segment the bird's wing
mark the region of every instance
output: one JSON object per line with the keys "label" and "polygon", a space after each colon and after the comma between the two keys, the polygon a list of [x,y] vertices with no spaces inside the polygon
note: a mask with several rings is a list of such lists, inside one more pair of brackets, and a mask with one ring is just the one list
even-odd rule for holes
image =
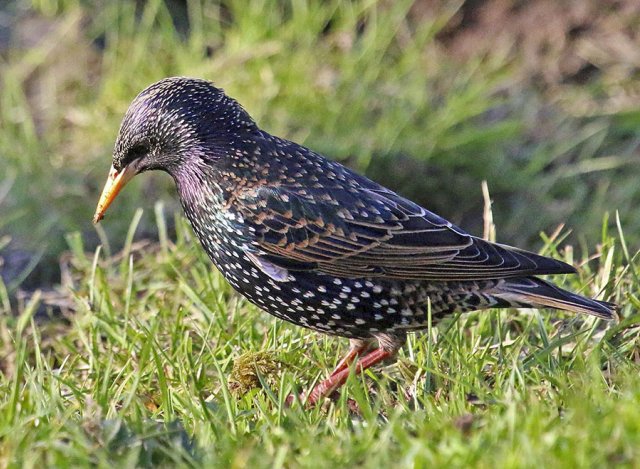
{"label": "bird's wing", "polygon": [[229,209],[237,212],[236,220],[241,220],[251,254],[273,265],[292,270],[315,270],[342,277],[376,277],[433,280],[474,280],[486,278],[503,278],[539,274],[574,272],[573,266],[535,254],[484,241],[468,234],[444,219],[380,186],[369,188],[357,187],[309,188],[274,186],[262,186],[243,190],[237,194]]}

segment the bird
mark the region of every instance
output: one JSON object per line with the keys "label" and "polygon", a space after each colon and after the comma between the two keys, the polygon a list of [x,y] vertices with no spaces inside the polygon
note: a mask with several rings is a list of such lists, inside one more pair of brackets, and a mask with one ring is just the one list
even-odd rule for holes
{"label": "bird", "polygon": [[616,319],[616,304],[588,298],[568,291],[538,276],[577,273],[574,267],[562,261],[473,236],[447,220],[391,190],[310,149],[264,131],[237,101],[205,79],[171,76],[146,87],[131,103],[122,121],[114,147],[111,168],[95,212],[94,223],[98,223],[122,188],[137,174],[151,170],[165,171],[173,178],[183,210],[204,250],[229,284],[252,303],[279,319],[325,334],[349,339],[349,350],[328,377],[301,398],[310,406],[334,394],[346,381],[353,368],[357,373],[395,356],[410,332],[424,329],[451,314],[494,308],[548,308],[588,314],[607,320]]}

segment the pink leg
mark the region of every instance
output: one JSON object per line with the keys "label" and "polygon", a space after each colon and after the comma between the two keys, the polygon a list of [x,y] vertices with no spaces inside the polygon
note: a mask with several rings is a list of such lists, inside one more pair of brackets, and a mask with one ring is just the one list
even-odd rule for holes
{"label": "pink leg", "polygon": [[343,370],[348,369],[351,364],[357,357],[363,355],[370,347],[371,343],[367,341],[358,339],[350,339],[350,347],[347,353],[340,361],[329,376],[333,376]]}
{"label": "pink leg", "polygon": [[[369,348],[372,345],[370,341],[359,339],[350,339],[350,347],[347,353],[338,363],[330,375],[328,379],[341,372],[346,370],[348,375],[349,366],[360,356],[364,354]],[[289,395],[286,399],[286,404],[290,406],[294,401],[294,395]],[[305,403],[305,398],[304,394],[300,394],[300,400]],[[328,381],[326,380],[322,382]]]}
{"label": "pink leg", "polygon": [[[325,380],[316,385],[307,398],[306,403],[309,406],[313,406],[320,400],[329,395],[345,383],[349,375],[349,371],[348,364],[342,364],[351,353],[351,351],[339,364],[335,371]],[[356,371],[360,373],[370,367],[392,356],[393,352],[381,348],[377,348],[359,360],[356,365]]]}

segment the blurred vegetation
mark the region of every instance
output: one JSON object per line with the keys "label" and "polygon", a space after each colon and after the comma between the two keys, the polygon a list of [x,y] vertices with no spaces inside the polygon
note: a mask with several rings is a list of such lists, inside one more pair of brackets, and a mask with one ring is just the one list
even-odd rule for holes
{"label": "blurred vegetation", "polygon": [[[567,288],[619,302],[622,321],[605,323],[597,318],[554,311],[518,310],[484,311],[450,317],[420,334],[411,334],[397,361],[359,375],[353,372],[337,400],[307,410],[298,402],[286,406],[287,395],[303,392],[324,377],[346,351],[348,342],[312,332],[269,316],[234,293],[222,276],[213,268],[184,219],[177,219],[175,243],[163,236],[161,243],[133,242],[136,216],[122,253],[109,257],[103,250],[88,253],[80,235],[68,237],[71,253],[63,259],[68,303],[54,320],[43,320],[35,316],[46,295],[35,294],[14,317],[0,287],[0,467],[57,467],[347,468],[494,467],[497,460],[503,467],[635,467],[640,457],[640,337],[638,259],[630,260],[620,232],[603,232],[601,256],[562,283]],[[160,233],[168,224],[160,209],[154,211]],[[551,241],[546,247],[558,256]]]}
{"label": "blurred vegetation", "polygon": [[[152,82],[171,74],[207,77],[238,99],[267,131],[298,141],[349,165],[480,235],[482,204],[480,181],[488,180],[500,241],[537,249],[540,230],[550,231],[563,222],[575,233],[573,240],[591,244],[598,240],[600,222],[605,212],[618,210],[632,244],[639,242],[640,219],[635,212],[640,200],[640,133],[639,128],[640,12],[632,1],[602,5],[598,2],[436,1],[219,1],[116,1],[38,0],[33,2],[9,1],[0,12],[0,232],[6,245],[5,269],[28,270],[42,257],[33,281],[57,278],[56,258],[65,247],[64,233],[81,230],[91,246],[99,241],[89,221],[109,165],[111,150],[121,118],[133,96]],[[114,239],[121,239],[136,207],[150,208],[149,200],[164,199],[172,210],[178,207],[170,179],[156,174],[133,183],[110,212],[105,228]],[[142,217],[143,236],[153,236],[151,215]]]}
{"label": "blurred vegetation", "polygon": [[[636,1],[470,0],[243,1],[151,0],[144,1],[18,0],[0,3],[0,467],[387,467],[493,467],[551,467],[636,466],[640,456],[639,292],[640,198],[640,8]],[[411,335],[397,362],[350,378],[338,400],[310,410],[284,400],[322,379],[346,350],[346,344],[269,317],[234,293],[202,252],[180,212],[172,182],[160,173],[135,179],[117,200],[104,223],[94,229],[90,219],[107,172],[120,120],[132,98],[148,84],[171,74],[209,78],[238,99],[267,131],[301,142],[364,173],[478,234],[483,232],[482,180],[488,181],[499,241],[535,249],[579,266],[579,275],[556,279],[568,289],[621,304],[621,321],[606,324],[594,318],[547,311],[506,310],[458,315],[421,334]]]}

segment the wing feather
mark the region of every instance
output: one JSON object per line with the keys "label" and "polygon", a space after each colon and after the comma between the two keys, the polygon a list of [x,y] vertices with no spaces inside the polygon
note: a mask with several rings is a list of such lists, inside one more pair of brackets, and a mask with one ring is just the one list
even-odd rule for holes
{"label": "wing feather", "polygon": [[239,212],[251,244],[250,249],[267,257],[269,262],[291,269],[314,270],[338,276],[353,277],[375,276],[389,278],[406,278],[428,280],[474,280],[486,278],[504,278],[538,274],[574,272],[573,266],[535,254],[482,240],[472,236],[440,217],[388,190],[371,183],[372,187],[359,188],[349,187],[320,188],[272,186],[247,189],[238,194],[228,209]]}

